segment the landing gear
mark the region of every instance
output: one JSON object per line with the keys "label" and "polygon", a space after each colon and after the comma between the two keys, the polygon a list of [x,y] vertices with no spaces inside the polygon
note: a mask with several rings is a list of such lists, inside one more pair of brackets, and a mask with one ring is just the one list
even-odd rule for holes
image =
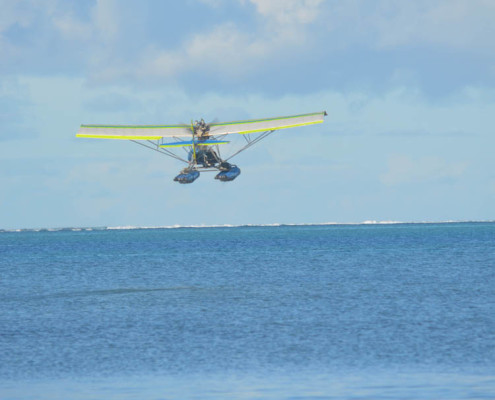
{"label": "landing gear", "polygon": [[[226,162],[222,162],[219,168],[221,172],[216,175],[215,178],[221,181],[225,182],[234,180],[237,176],[239,176],[241,171],[240,170],[236,165],[232,165]],[[223,164],[228,164],[226,165],[221,165]]]}
{"label": "landing gear", "polygon": [[199,171],[196,170],[191,168],[185,168],[185,169],[181,171],[181,173],[174,178],[174,181],[178,182],[182,184],[186,184],[194,182],[200,175]]}

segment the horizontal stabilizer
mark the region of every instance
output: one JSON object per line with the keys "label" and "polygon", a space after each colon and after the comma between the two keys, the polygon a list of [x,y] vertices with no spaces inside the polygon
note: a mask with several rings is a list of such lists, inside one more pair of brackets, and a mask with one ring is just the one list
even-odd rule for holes
{"label": "horizontal stabilizer", "polygon": [[[192,146],[194,141],[177,141],[179,142],[165,143],[160,145],[159,147],[177,147],[188,146]],[[194,142],[197,146],[208,146],[213,145],[226,144],[230,142],[228,141],[210,140],[207,140],[203,141],[198,141]]]}

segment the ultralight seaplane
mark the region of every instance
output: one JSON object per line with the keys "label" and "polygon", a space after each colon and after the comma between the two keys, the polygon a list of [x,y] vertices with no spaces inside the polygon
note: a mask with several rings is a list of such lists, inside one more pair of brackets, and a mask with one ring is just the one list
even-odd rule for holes
{"label": "ultralight seaplane", "polygon": [[[81,125],[76,137],[107,139],[129,140],[136,143],[188,164],[173,180],[182,184],[193,183],[200,175],[200,171],[219,171],[214,178],[224,182],[233,180],[240,175],[240,170],[236,165],[229,163],[230,159],[268,136],[277,130],[321,123],[328,113],[324,111],[314,113],[271,118],[256,120],[246,120],[218,123],[207,123],[202,119],[191,124],[167,125]],[[232,134],[241,134],[245,140],[239,148],[235,148],[231,155],[221,156],[220,146],[231,142],[224,139]],[[178,148],[186,148],[187,159],[181,157],[172,150]]]}

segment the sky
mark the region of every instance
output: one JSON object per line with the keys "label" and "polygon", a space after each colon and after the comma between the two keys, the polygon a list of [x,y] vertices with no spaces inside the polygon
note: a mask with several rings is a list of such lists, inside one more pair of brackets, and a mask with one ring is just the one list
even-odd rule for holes
{"label": "sky", "polygon": [[[0,229],[109,226],[147,226],[395,221],[412,222],[495,220],[495,0],[418,0],[411,2],[388,0],[199,0],[170,1],[150,0],[0,0]],[[204,173],[192,185],[180,185],[172,180],[184,165],[177,161],[126,141],[75,138],[80,124],[176,124],[202,118],[208,121],[228,121],[325,111],[329,114],[323,124],[278,131],[234,159],[243,172],[233,183],[214,180],[214,173]]]}

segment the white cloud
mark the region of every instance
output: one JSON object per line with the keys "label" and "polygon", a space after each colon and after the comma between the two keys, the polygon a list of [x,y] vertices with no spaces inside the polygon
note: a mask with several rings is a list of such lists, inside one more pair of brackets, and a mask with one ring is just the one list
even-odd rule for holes
{"label": "white cloud", "polygon": [[85,23],[79,20],[72,15],[68,14],[58,15],[53,17],[53,23],[56,29],[63,35],[64,39],[76,40],[81,41],[85,41],[91,38],[93,31],[92,27],[90,23]]}
{"label": "white cloud", "polygon": [[[488,0],[420,0],[412,2],[351,0],[343,2],[325,2],[321,0],[239,0],[229,7],[238,6],[244,14],[242,23],[238,15],[233,15],[231,20],[193,26],[173,43],[159,40],[155,37],[138,45],[134,44],[132,58],[125,52],[127,40],[134,37],[130,14],[122,3],[115,0],[97,0],[89,12],[77,12],[82,7],[60,0],[48,0],[42,3],[32,0],[0,1],[0,49],[2,61],[15,65],[17,57],[28,61],[27,55],[49,45],[40,42],[54,39],[53,29],[70,46],[64,59],[72,57],[89,70],[92,77],[104,82],[125,78],[132,79],[177,78],[188,72],[205,71],[216,76],[227,75],[245,77],[254,72],[261,72],[266,65],[306,55],[312,50],[329,54],[337,47],[352,47],[357,44],[372,49],[392,49],[407,46],[435,45],[493,56],[495,48],[495,2]],[[22,44],[15,44],[6,37],[6,32],[11,26],[36,27],[37,35],[35,39]],[[197,0],[215,9],[227,4],[227,0]]]}
{"label": "white cloud", "polygon": [[148,48],[142,65],[138,69],[140,77],[160,76],[165,77],[173,77],[183,72],[200,69],[207,70],[216,74],[225,74],[229,76],[241,75],[252,70],[267,57],[274,55],[275,39],[263,38],[257,38],[241,31],[233,23],[227,23],[212,28],[211,32],[194,35],[180,50],[173,51]]}
{"label": "white cloud", "polygon": [[[216,76],[242,77],[261,70],[268,63],[301,55],[312,46],[317,46],[321,51],[332,52],[331,48],[364,45],[372,49],[396,48],[413,45],[435,45],[489,54],[493,53],[495,43],[492,39],[495,35],[495,3],[484,0],[450,0],[403,2],[384,0],[371,3],[363,0],[357,0],[340,3],[326,3],[321,0],[237,0],[244,6],[251,4],[260,18],[247,29],[233,20],[205,27],[186,38],[173,49],[157,45],[147,46],[136,59],[142,61],[136,62],[119,59],[117,63],[105,56],[105,51],[95,52],[91,66],[101,80],[123,77],[143,79],[164,78],[174,79],[188,72],[205,71]],[[95,8],[95,24],[102,29],[101,35],[107,38],[118,38],[119,30],[117,22],[118,9],[113,3],[101,2]],[[211,1],[201,0],[212,7],[221,7],[222,0]],[[325,40],[325,48],[321,47],[321,40]]]}
{"label": "white cloud", "polygon": [[254,4],[259,14],[266,18],[271,22],[274,21],[279,24],[307,24],[313,22],[318,17],[319,7],[323,0],[247,0],[253,4]]}
{"label": "white cloud", "polygon": [[98,37],[99,40],[116,38],[119,32],[118,16],[119,14],[118,4],[113,0],[96,0],[90,11],[90,18],[86,20],[78,16],[76,12],[70,7],[63,7],[65,3],[61,0],[52,0],[53,5],[46,14],[50,17],[54,27],[71,39],[88,39]]}
{"label": "white cloud", "polygon": [[0,64],[7,64],[16,60],[23,55],[22,49],[11,42],[8,37],[8,30],[12,28],[22,29],[26,29],[32,26],[36,19],[47,15],[53,7],[53,1],[47,1],[45,5],[36,2],[31,0],[18,1],[0,0]]}
{"label": "white cloud", "polygon": [[389,158],[387,172],[381,175],[380,180],[383,184],[390,186],[407,183],[413,183],[436,182],[456,180],[462,176],[467,167],[467,162],[458,162],[450,163],[438,157],[422,157],[414,159],[406,155],[395,155]]}
{"label": "white cloud", "polygon": [[365,43],[374,48],[392,48],[407,45],[416,45],[431,44],[451,47],[457,49],[491,52],[494,47],[495,26],[493,22],[495,18],[495,2],[488,0],[419,0],[411,2],[383,0],[371,2],[364,0],[355,0],[339,4],[327,9],[328,25],[336,28],[338,33],[345,32],[344,38],[348,45],[357,42]]}
{"label": "white cloud", "polygon": [[7,78],[0,78],[0,141],[7,140],[16,140],[35,137],[38,132],[32,122],[33,116],[33,108],[31,102],[28,97],[30,90],[16,79],[5,77]]}
{"label": "white cloud", "polygon": [[[146,47],[137,58],[139,62],[121,61],[117,64],[108,59],[102,51],[95,53],[92,57],[93,76],[99,80],[110,80],[123,77],[143,79],[164,78],[173,79],[185,73],[197,70],[206,71],[216,76],[243,76],[257,70],[266,63],[292,51],[301,51],[308,38],[304,27],[318,18],[318,11],[321,0],[263,1],[251,0],[255,5],[257,11],[262,18],[261,24],[249,30],[244,29],[234,22],[224,22],[194,33],[173,49],[152,45]],[[113,26],[105,36],[119,35],[116,20],[117,9],[110,11],[108,6],[102,8],[99,2],[94,13],[96,26]],[[205,1],[211,6],[216,7],[220,3]],[[101,24],[107,17],[110,22]]]}
{"label": "white cloud", "polygon": [[107,40],[115,40],[118,36],[120,27],[117,18],[119,14],[119,3],[115,0],[98,0],[93,9],[93,22],[100,34],[100,38]]}
{"label": "white cloud", "polygon": [[54,8],[51,14],[51,21],[54,27],[63,35],[64,39],[83,41],[95,48],[102,48],[110,43],[119,39],[119,35],[122,31],[119,19],[120,12],[118,3],[114,0],[97,0],[90,12],[90,17],[87,21],[79,18],[70,9],[65,9],[59,6]]}
{"label": "white cloud", "polygon": [[[33,1],[18,1],[2,0],[0,3],[0,34],[13,25],[18,25],[21,27],[26,27],[30,25],[38,14],[43,9]],[[47,2],[47,8],[49,5],[53,2]]]}
{"label": "white cloud", "polygon": [[219,7],[223,4],[225,0],[198,0],[199,2],[207,5],[211,7]]}

